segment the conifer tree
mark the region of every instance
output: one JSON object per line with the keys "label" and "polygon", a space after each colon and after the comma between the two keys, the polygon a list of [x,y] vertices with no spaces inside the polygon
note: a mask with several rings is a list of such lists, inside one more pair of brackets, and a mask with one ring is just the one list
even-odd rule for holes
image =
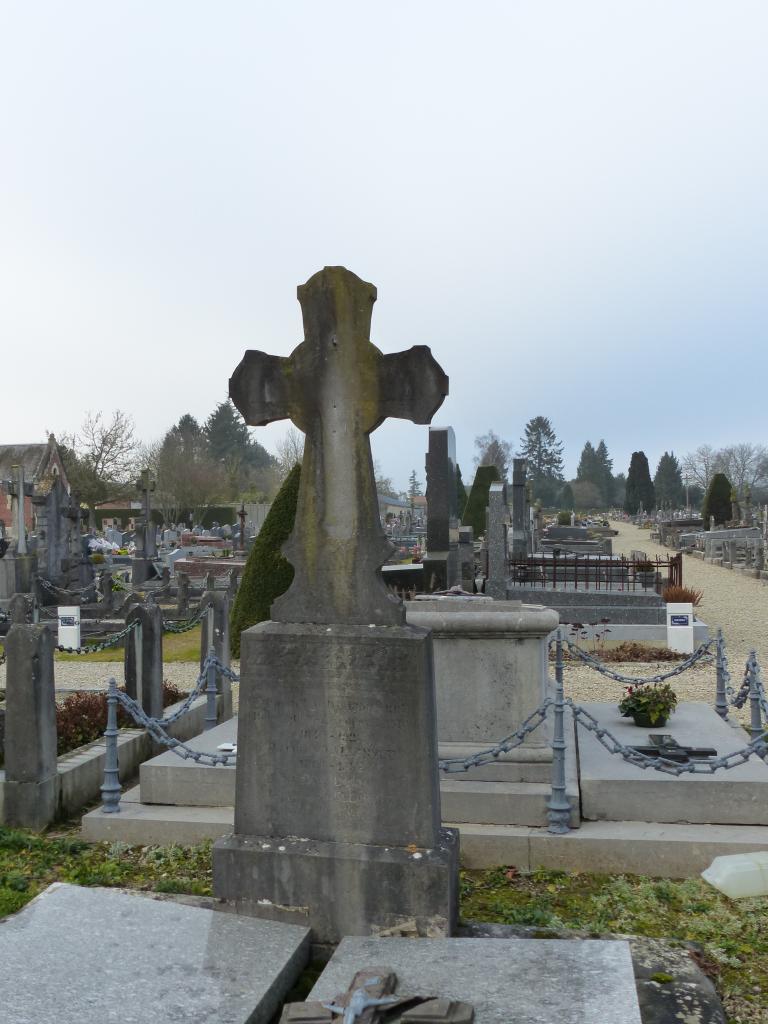
{"label": "conifer tree", "polygon": [[644,512],[649,512],[655,507],[655,495],[653,483],[651,479],[647,457],[643,451],[632,453],[627,479],[624,506],[625,511],[631,515],[636,515],[642,505]]}
{"label": "conifer tree", "polygon": [[733,489],[729,479],[722,473],[717,472],[713,475],[705,495],[702,510],[705,531],[710,528],[710,517],[714,517],[715,525],[718,526],[728,522],[731,517],[731,497]]}
{"label": "conifer tree", "polygon": [[660,458],[654,478],[654,485],[657,503],[678,507],[682,505],[684,500],[684,489],[679,462],[673,454],[665,451]]}

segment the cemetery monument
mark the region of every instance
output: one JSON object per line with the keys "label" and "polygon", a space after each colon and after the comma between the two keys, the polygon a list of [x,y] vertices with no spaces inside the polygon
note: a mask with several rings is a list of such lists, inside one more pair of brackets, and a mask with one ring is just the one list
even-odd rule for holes
{"label": "cemetery monument", "polygon": [[406,625],[403,605],[384,587],[379,570],[391,550],[379,520],[369,434],[390,415],[428,424],[449,390],[447,377],[424,345],[396,354],[383,354],[368,340],[376,289],[342,267],[327,267],[297,289],[304,320],[304,340],[287,359],[248,350],[230,381],[230,397],[251,426],[289,417],[306,436],[294,532],[284,550],[294,569],[294,583],[272,606],[271,619],[243,632],[234,833],[214,845],[214,892],[242,912],[311,926],[319,942],[414,927],[422,935],[450,935],[457,913],[458,836],[440,825],[432,640],[428,631]]}

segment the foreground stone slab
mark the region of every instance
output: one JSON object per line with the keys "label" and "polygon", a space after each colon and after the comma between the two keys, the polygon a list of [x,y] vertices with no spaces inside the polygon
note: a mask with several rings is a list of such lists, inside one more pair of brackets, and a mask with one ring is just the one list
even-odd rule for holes
{"label": "foreground stone slab", "polygon": [[309,954],[309,934],[306,929],[267,921],[240,918],[230,914],[156,899],[122,890],[94,889],[56,883],[0,926],[0,1019],[17,1024],[165,1024],[172,1020],[190,1024],[264,1024],[270,1020],[305,965]]}
{"label": "foreground stone slab", "polygon": [[[639,769],[605,750],[592,734],[579,727],[578,734],[582,806],[582,817],[591,820],[676,822],[698,824],[768,825],[768,765],[754,757],[744,764],[711,775],[705,774],[673,776],[651,770]],[[593,703],[584,705],[623,745],[647,745],[649,732],[670,734],[682,745],[715,748],[720,756],[739,750],[749,742],[748,733],[721,720],[710,706],[695,701],[680,704],[664,728],[648,729],[636,727],[631,719],[621,718],[615,703]]]}
{"label": "foreground stone slab", "polygon": [[473,1004],[476,1024],[542,1024],[545,1020],[565,1024],[641,1024],[629,945],[620,941],[515,940],[458,938],[428,940],[344,938],[308,998],[327,1001],[346,988],[357,971],[386,964],[398,975],[397,993],[432,994]]}

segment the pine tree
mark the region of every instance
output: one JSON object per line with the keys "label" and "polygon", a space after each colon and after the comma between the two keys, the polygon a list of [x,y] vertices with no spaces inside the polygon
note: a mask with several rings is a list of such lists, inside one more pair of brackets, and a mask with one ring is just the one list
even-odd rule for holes
{"label": "pine tree", "polygon": [[534,481],[544,479],[563,480],[563,444],[559,442],[548,418],[541,416],[537,416],[528,421],[525,427],[525,433],[521,441],[520,456],[527,459],[529,478]]}
{"label": "pine tree", "polygon": [[269,619],[272,603],[287,590],[293,580],[294,568],[282,554],[282,547],[293,531],[298,497],[301,467],[298,463],[290,472],[276,496],[248,557],[230,617],[230,632],[232,653],[235,658],[240,657],[240,643],[242,631],[262,621]]}
{"label": "pine tree", "polygon": [[575,510],[575,503],[573,491],[570,483],[566,483],[560,492],[557,503],[561,509],[569,512]]}
{"label": "pine tree", "polygon": [[612,471],[613,463],[609,455],[605,441],[601,439],[596,450],[596,459],[599,470],[599,479],[597,482],[603,496],[603,500],[606,507],[610,506],[613,502],[614,486],[614,479]]}
{"label": "pine tree", "polygon": [[590,441],[587,441],[582,451],[577,469],[576,479],[580,481],[585,481],[598,483],[599,477],[599,469],[596,451]]}
{"label": "pine tree", "polygon": [[249,430],[243,419],[230,400],[218,404],[206,421],[203,430],[208,446],[210,456],[216,461],[247,467],[253,469],[263,468],[274,463],[274,458],[258,443],[251,439]]}
{"label": "pine tree", "polygon": [[422,483],[417,478],[416,470],[413,469],[409,477],[408,495],[411,500],[415,497],[423,495]]}
{"label": "pine tree", "polygon": [[645,512],[649,512],[655,507],[655,493],[653,483],[651,479],[647,457],[643,451],[632,453],[627,479],[624,506],[625,511],[631,515],[637,515],[641,506]]}
{"label": "pine tree", "polygon": [[654,478],[654,484],[657,503],[678,507],[682,506],[685,496],[680,466],[673,452],[669,453],[665,451],[659,461]]}
{"label": "pine tree", "polygon": [[713,475],[705,495],[702,510],[702,515],[704,522],[704,530],[710,530],[710,517],[714,517],[715,525],[718,526],[728,522],[731,516],[731,496],[733,488],[728,478],[722,473],[717,472]]}

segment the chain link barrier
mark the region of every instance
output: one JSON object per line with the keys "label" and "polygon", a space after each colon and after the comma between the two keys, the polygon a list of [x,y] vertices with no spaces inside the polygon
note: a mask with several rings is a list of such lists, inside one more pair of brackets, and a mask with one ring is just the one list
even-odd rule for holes
{"label": "chain link barrier", "polygon": [[50,581],[42,577],[38,577],[38,581],[42,588],[54,596],[58,594],[70,597],[79,597],[93,590],[96,595],[99,595],[98,585],[98,581],[94,580],[84,588],[73,588],[65,589],[54,584]]}
{"label": "chain link barrier", "polygon": [[97,653],[116,646],[136,628],[139,624],[139,620],[135,620],[130,623],[122,630],[105,639],[94,644],[74,648],[61,645],[57,645],[56,650],[63,653],[81,655]]}
{"label": "chain link barrier", "polygon": [[628,676],[610,669],[598,659],[567,638],[562,638],[569,652],[577,657],[586,666],[614,681],[635,686],[660,683],[683,673],[704,658],[709,658],[711,649],[716,639],[711,638],[701,645],[681,663],[669,671],[646,677],[638,677]]}
{"label": "chain link barrier", "polygon": [[208,611],[208,605],[204,608],[200,609],[190,618],[179,622],[163,619],[163,631],[173,634],[182,634],[195,628],[201,621]]}
{"label": "chain link barrier", "polygon": [[593,733],[604,748],[611,754],[619,754],[627,761],[643,769],[650,768],[674,776],[686,774],[713,774],[719,770],[732,768],[747,762],[753,754],[763,759],[768,751],[768,744],[765,733],[742,748],[727,755],[684,763],[678,763],[662,757],[655,757],[643,754],[632,747],[623,744],[608,730],[588,711],[568,698],[565,703],[570,709],[576,721],[589,731]]}
{"label": "chain link barrier", "polygon": [[537,708],[524,722],[519,729],[504,738],[492,747],[464,757],[457,757],[438,759],[439,770],[447,774],[463,772],[492,763],[502,755],[521,745],[525,741],[526,737],[535,731],[546,718],[548,709],[553,703],[552,699],[548,699]]}

